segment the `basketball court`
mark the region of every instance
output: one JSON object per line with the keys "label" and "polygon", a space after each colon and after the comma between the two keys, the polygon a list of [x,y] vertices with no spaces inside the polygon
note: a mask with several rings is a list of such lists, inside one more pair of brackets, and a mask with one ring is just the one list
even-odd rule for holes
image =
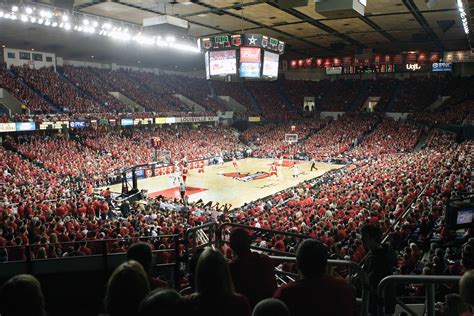
{"label": "basketball court", "polygon": [[[254,200],[259,199],[296,185],[301,182],[320,176],[329,171],[343,167],[343,165],[316,162],[317,171],[310,171],[311,163],[303,161],[294,161],[298,164],[299,174],[298,178],[293,178],[293,160],[284,160],[282,166],[278,166],[278,178],[270,175],[270,168],[275,159],[246,158],[238,161],[238,169],[234,168],[231,162],[226,162],[223,166],[213,165],[205,167],[205,173],[198,173],[196,169],[189,171],[186,183],[186,192],[191,202],[201,199],[205,202],[212,201],[222,204],[230,204],[235,208]],[[149,198],[161,195],[171,198],[179,198],[179,183],[173,183],[172,174],[143,179],[138,181],[138,190],[147,190]],[[113,192],[121,192],[121,184],[109,186]]]}

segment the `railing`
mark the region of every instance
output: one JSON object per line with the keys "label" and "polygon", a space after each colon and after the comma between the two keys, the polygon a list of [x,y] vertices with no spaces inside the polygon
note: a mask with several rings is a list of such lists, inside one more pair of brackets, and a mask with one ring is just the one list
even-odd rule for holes
{"label": "railing", "polygon": [[[72,259],[89,260],[94,263],[90,265],[95,269],[100,269],[107,272],[111,267],[115,267],[118,263],[123,261],[122,256],[126,254],[126,251],[114,251],[110,248],[113,243],[122,241],[126,246],[140,241],[149,241],[153,242],[157,240],[166,239],[173,243],[174,248],[152,250],[155,254],[163,252],[171,252],[175,254],[175,262],[169,263],[158,263],[154,266],[160,268],[169,267],[173,267],[174,271],[173,275],[175,284],[177,284],[177,280],[179,267],[179,238],[177,234],[171,234],[167,235],[159,235],[155,237],[150,236],[146,237],[132,237],[116,239],[85,240],[60,242],[53,244],[49,243],[45,244],[33,244],[21,246],[10,246],[0,247],[6,251],[8,258],[3,264],[19,264],[16,273],[21,273],[36,274],[46,267],[57,267],[52,263],[64,260],[74,260]],[[78,244],[87,246],[93,253],[89,255],[79,255],[68,257],[48,257],[48,248],[52,246],[56,248],[59,247],[64,250],[71,248],[75,250],[80,250],[73,247]],[[45,248],[46,258],[36,258],[35,256],[41,247]],[[69,265],[59,265],[66,270]],[[9,269],[2,269],[7,275]],[[15,254],[14,260],[10,257],[12,253]],[[17,258],[17,254],[21,254],[21,258]]]}
{"label": "railing", "polygon": [[[435,311],[434,307],[435,299],[435,292],[434,285],[437,284],[453,283],[455,284],[459,283],[460,277],[458,276],[415,276],[395,275],[384,277],[379,284],[377,290],[377,295],[379,299],[378,308],[378,315],[383,316],[385,312],[384,307],[385,306],[386,290],[388,286],[394,287],[399,284],[421,284],[425,285],[426,301],[426,316],[435,316]],[[412,309],[396,297],[395,300],[403,309],[413,316],[417,315]]]}
{"label": "railing", "polygon": [[[231,223],[227,222],[229,223],[224,223],[220,225],[217,229],[216,234],[216,238],[215,242],[217,247],[219,247],[223,244],[229,242],[223,238],[224,228],[227,227],[239,227],[247,229],[247,230],[260,232],[269,233],[277,235],[282,235],[304,239],[312,238],[310,236],[286,231],[280,231],[261,228],[240,224],[235,223]],[[253,245],[251,248],[257,250],[272,253],[291,256],[295,256],[295,254],[288,252],[284,252],[272,249],[258,247]]]}

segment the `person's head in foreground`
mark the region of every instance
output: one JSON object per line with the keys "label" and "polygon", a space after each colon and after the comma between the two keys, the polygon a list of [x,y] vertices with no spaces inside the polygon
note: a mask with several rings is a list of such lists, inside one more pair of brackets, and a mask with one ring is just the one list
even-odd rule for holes
{"label": "person's head in foreground", "polygon": [[146,316],[169,315],[181,315],[184,311],[184,304],[182,296],[174,290],[170,289],[157,289],[152,292],[146,297],[144,298],[139,307],[138,314],[140,316]]}
{"label": "person's head in foreground", "polygon": [[230,246],[234,253],[238,256],[250,252],[250,247],[251,237],[249,232],[245,229],[241,227],[237,227],[232,230],[229,238]]}
{"label": "person's head in foreground", "polygon": [[0,314],[3,316],[42,316],[46,315],[45,310],[45,304],[39,281],[34,276],[25,274],[20,274],[9,279],[2,287],[0,291]]}
{"label": "person's head in foreground", "polygon": [[460,280],[460,285],[459,283],[460,290],[460,294],[464,302],[472,306],[474,306],[474,270],[467,270],[463,275]]}
{"label": "person's head in foreground", "polygon": [[206,248],[199,257],[195,273],[195,282],[196,292],[201,296],[210,298],[217,296],[229,296],[235,294],[234,286],[231,277],[228,265],[223,256],[220,252],[211,248]]}
{"label": "person's head in foreground", "polygon": [[302,278],[306,279],[323,276],[326,272],[327,263],[328,257],[328,252],[326,246],[316,240],[312,239],[306,239],[298,246],[296,254],[296,261],[298,269]]}
{"label": "person's head in foreground", "polygon": [[253,310],[252,315],[253,316],[290,316],[289,311],[285,303],[280,300],[273,298],[269,298],[261,301],[257,304]]}
{"label": "person's head in foreground", "polygon": [[115,269],[110,278],[107,287],[105,301],[105,307],[110,316],[133,315],[137,315],[138,307],[143,298],[149,293],[150,289],[146,273],[142,265],[136,261],[131,260],[121,264],[120,266]]}

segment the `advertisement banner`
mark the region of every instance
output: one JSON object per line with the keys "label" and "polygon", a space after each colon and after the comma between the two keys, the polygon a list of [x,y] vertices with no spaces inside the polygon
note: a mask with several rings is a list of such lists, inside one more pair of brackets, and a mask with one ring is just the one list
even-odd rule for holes
{"label": "advertisement banner", "polygon": [[129,119],[128,118],[124,119],[121,119],[121,126],[133,126],[133,119]]}
{"label": "advertisement banner", "polygon": [[16,122],[16,131],[32,131],[36,130],[36,126],[35,122]]}
{"label": "advertisement banner", "polygon": [[278,54],[266,51],[265,50],[264,55],[263,76],[270,77],[274,77],[274,78],[278,77],[279,58]]}
{"label": "advertisement banner", "polygon": [[166,117],[165,119],[165,123],[170,124],[176,123],[176,118],[174,117]]}
{"label": "advertisement banner", "polygon": [[241,62],[240,67],[240,77],[247,78],[260,78],[260,63]]}
{"label": "advertisement banner", "polygon": [[134,125],[146,125],[153,124],[153,118],[136,118],[138,119],[134,119]]}
{"label": "advertisement banner", "polygon": [[261,118],[257,116],[258,117],[253,116],[252,117],[248,117],[248,121],[251,122],[260,122],[261,120]]}
{"label": "advertisement banner", "polygon": [[324,68],[326,69],[326,75],[338,75],[342,74],[342,68],[341,66],[339,67],[328,67]]}
{"label": "advertisement banner", "polygon": [[86,122],[84,121],[71,121],[70,120],[69,125],[71,129],[81,128],[85,128],[86,126]]}
{"label": "advertisement banner", "polygon": [[234,50],[228,50],[224,51],[211,51],[209,56],[210,76],[220,76],[236,74],[237,70],[236,51]]}
{"label": "advertisement banner", "polygon": [[240,52],[240,62],[260,63],[261,57],[261,49],[257,47],[241,47]]}
{"label": "advertisement banner", "polygon": [[429,64],[409,63],[405,64],[399,65],[396,65],[396,72],[427,72],[431,71],[432,66]]}
{"label": "advertisement banner", "polygon": [[44,122],[40,123],[39,128],[40,130],[53,129],[61,129],[65,124],[67,129],[69,126],[69,122],[67,121],[58,121],[56,122]]}
{"label": "advertisement banner", "polygon": [[448,71],[448,72],[452,71],[452,63],[433,63],[432,66],[432,71],[435,72],[444,72]]}
{"label": "advertisement banner", "polygon": [[175,123],[192,123],[209,122],[213,122],[218,121],[218,117],[217,116],[215,117],[179,117],[175,118]]}
{"label": "advertisement banner", "polygon": [[16,124],[14,123],[0,123],[0,132],[12,132],[16,131]]}
{"label": "advertisement banner", "polygon": [[166,118],[164,117],[156,117],[155,120],[155,124],[159,125],[164,124],[168,123],[166,122]]}

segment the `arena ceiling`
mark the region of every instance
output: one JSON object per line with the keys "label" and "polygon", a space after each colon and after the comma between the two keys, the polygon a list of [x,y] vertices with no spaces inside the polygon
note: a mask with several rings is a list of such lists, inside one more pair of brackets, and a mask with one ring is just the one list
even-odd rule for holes
{"label": "arena ceiling", "polygon": [[140,24],[145,18],[159,14],[171,14],[187,20],[191,23],[189,34],[197,37],[225,33],[252,32],[273,36],[288,43],[294,53],[313,56],[352,53],[363,48],[371,48],[381,52],[394,52],[408,50],[442,51],[446,50],[469,49],[469,43],[464,32],[455,0],[446,0],[430,1],[429,7],[426,0],[367,0],[366,15],[350,18],[326,18],[316,12],[314,0],[309,0],[309,6],[281,10],[275,3],[251,0],[210,0],[188,1],[138,0],[105,1],[85,0],[75,0],[74,5],[75,10]]}
{"label": "arena ceiling", "polygon": [[[311,56],[316,57],[353,55],[364,49],[372,49],[376,52],[429,51],[465,50],[470,48],[469,41],[464,32],[455,0],[430,0],[435,5],[427,6],[427,0],[367,0],[366,15],[350,18],[326,18],[316,12],[314,0],[309,0],[309,6],[281,10],[276,4],[260,0],[201,0],[197,1],[133,0],[71,0],[67,1],[47,0],[37,0],[33,2],[52,4],[69,2],[74,11],[141,25],[144,18],[165,14],[174,15],[190,21],[190,28],[188,34],[197,37],[226,33],[235,34],[240,32],[259,33],[277,38],[288,43],[286,58]],[[38,25],[11,23],[0,20],[0,44],[16,48],[41,50],[54,52],[59,56],[71,59],[102,61],[179,70],[190,70],[203,67],[203,58],[199,55],[189,55],[178,53],[171,54],[146,48],[135,47],[131,50],[98,36],[70,33],[55,29],[46,29]],[[464,0],[470,3],[471,15],[473,19],[474,0]],[[473,23],[471,23],[471,38],[473,35]]]}

